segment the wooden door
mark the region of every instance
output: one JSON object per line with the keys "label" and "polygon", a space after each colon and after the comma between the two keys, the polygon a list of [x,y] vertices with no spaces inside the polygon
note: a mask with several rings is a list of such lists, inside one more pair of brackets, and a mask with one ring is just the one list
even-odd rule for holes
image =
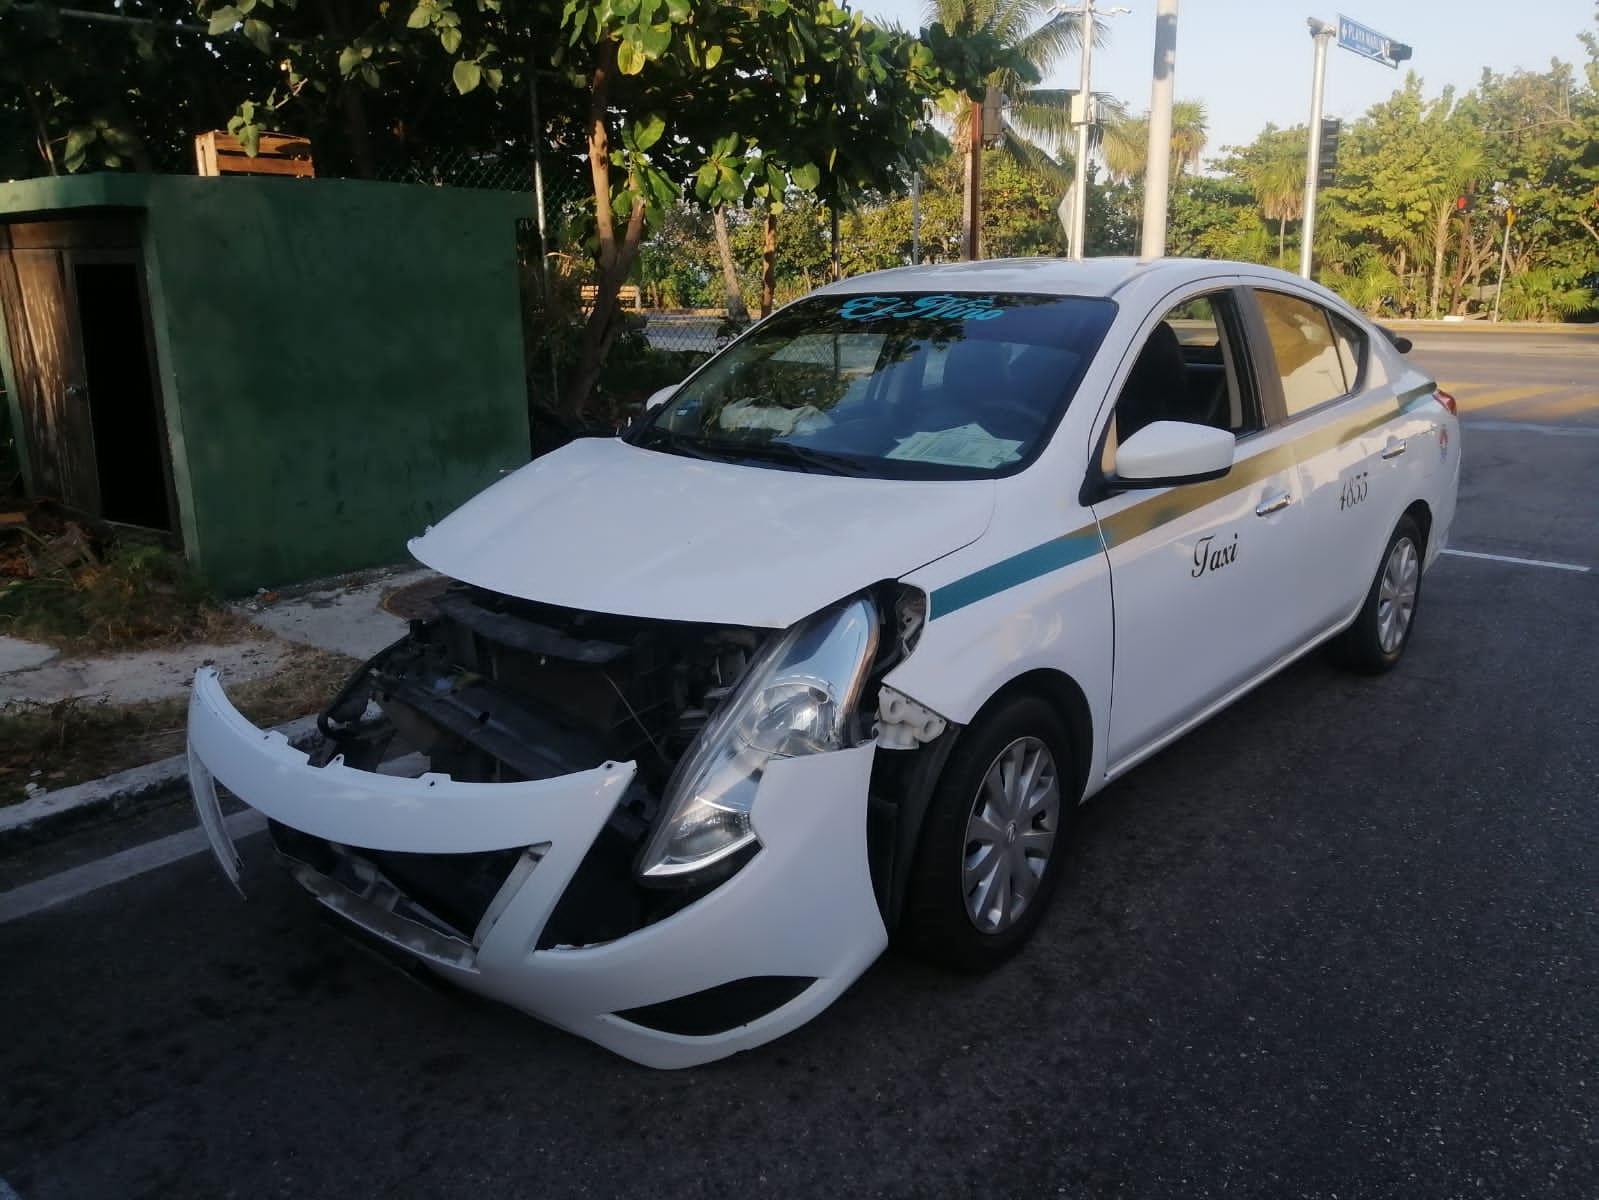
{"label": "wooden door", "polygon": [[22,421],[20,435],[26,451],[32,492],[93,514],[99,512],[100,502],[87,382],[68,255],[63,249],[17,246],[10,230],[0,225],[0,314],[6,323]]}

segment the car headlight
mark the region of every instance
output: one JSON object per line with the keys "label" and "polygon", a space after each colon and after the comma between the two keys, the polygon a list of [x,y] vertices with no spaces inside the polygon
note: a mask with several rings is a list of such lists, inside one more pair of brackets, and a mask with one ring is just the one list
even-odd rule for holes
{"label": "car headlight", "polygon": [[877,647],[878,619],[873,604],[862,595],[817,613],[770,640],[752,660],[739,686],[705,726],[670,781],[657,825],[639,860],[638,871],[642,879],[665,881],[707,868],[755,842],[750,813],[763,770],[772,759],[825,752],[846,748],[849,722]]}

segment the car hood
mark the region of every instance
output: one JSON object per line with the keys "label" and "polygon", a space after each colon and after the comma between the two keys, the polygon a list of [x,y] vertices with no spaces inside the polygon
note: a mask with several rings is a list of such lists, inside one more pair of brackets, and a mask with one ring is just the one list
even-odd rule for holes
{"label": "car hood", "polygon": [[644,449],[613,439],[579,439],[499,481],[409,543],[415,558],[442,574],[499,593],[576,609],[632,616],[781,628],[874,582],[900,577],[975,540],[986,529],[993,507],[993,481],[909,481],[853,478],[700,460]]}

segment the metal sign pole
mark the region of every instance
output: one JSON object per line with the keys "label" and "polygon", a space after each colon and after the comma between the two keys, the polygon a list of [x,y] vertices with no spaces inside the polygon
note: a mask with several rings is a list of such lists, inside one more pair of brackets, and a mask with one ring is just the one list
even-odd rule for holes
{"label": "metal sign pole", "polygon": [[1327,51],[1336,31],[1334,27],[1311,17],[1308,23],[1315,45],[1315,49],[1306,180],[1303,206],[1302,237],[1299,274],[1306,279],[1312,278],[1312,265],[1321,134]]}
{"label": "metal sign pole", "polygon": [[1496,288],[1491,321],[1497,323],[1500,318],[1500,304],[1504,288],[1508,256],[1508,243],[1511,227],[1514,222],[1514,208],[1507,208],[1505,229],[1503,238],[1498,282]]}

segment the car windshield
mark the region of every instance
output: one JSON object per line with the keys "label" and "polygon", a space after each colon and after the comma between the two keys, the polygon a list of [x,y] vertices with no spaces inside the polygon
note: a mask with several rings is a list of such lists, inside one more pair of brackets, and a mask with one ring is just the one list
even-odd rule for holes
{"label": "car windshield", "polygon": [[634,444],[667,452],[797,470],[891,478],[981,478],[1018,471],[1038,453],[1058,423],[1113,318],[1116,306],[1104,299],[1008,294],[883,293],[818,297],[798,302],[763,322],[705,366],[662,406],[648,413],[626,436]]}

